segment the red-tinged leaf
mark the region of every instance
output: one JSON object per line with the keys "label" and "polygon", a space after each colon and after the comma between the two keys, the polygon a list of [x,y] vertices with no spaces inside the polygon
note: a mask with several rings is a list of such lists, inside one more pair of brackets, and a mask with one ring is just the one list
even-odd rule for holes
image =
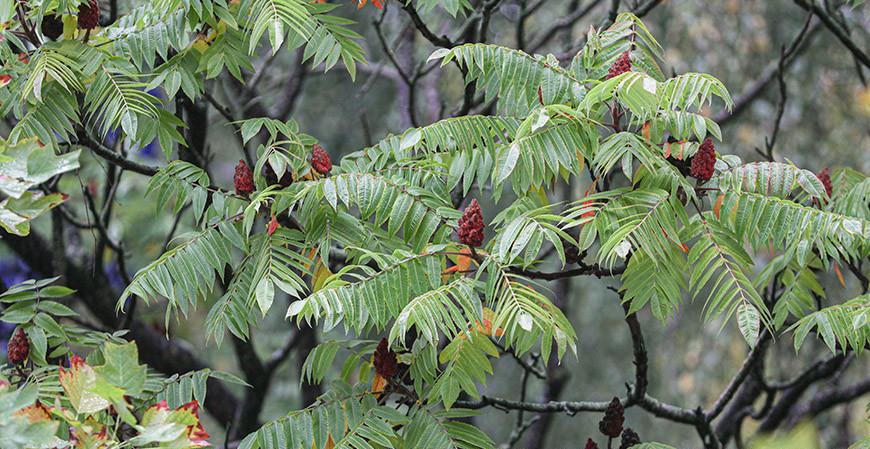
{"label": "red-tinged leaf", "polygon": [[[381,0],[372,0],[372,4],[377,8],[379,9],[383,9],[383,1]],[[368,0],[357,0],[357,9],[360,9],[364,7],[368,2]]]}
{"label": "red-tinged leaf", "polygon": [[651,138],[651,131],[650,129],[651,127],[649,122],[645,122],[642,128],[642,133],[644,137],[648,140],[652,139]]}
{"label": "red-tinged leaf", "polygon": [[6,74],[2,74],[1,76],[0,74],[0,87],[4,87],[10,83],[12,79],[11,75]]}
{"label": "red-tinged leaf", "polygon": [[272,236],[274,233],[279,227],[280,226],[276,218],[277,217],[273,215],[270,222],[269,223],[268,227],[267,232],[269,236]]}
{"label": "red-tinged leaf", "polygon": [[189,412],[195,419],[195,424],[187,425],[187,435],[192,447],[206,447],[211,445],[208,442],[209,435],[205,430],[199,418],[199,404],[197,400],[194,400],[179,407],[178,410],[184,410]]}
{"label": "red-tinged leaf", "polygon": [[846,288],[846,285],[844,277],[838,263],[834,262],[834,271],[841,286],[845,288]]}
{"label": "red-tinged leaf", "polygon": [[543,95],[542,86],[539,85],[537,91],[538,96],[538,100],[541,105],[545,105]]}
{"label": "red-tinged leaf", "polygon": [[669,158],[671,155],[671,143],[669,142],[668,141],[665,145],[664,150],[664,156],[665,158]]}
{"label": "red-tinged leaf", "polygon": [[148,410],[168,411],[170,409],[166,400],[161,400],[148,408]]}
{"label": "red-tinged leaf", "polygon": [[719,219],[722,205],[723,204],[724,196],[723,194],[720,194],[717,199],[715,204],[713,208],[713,211],[717,219]]}

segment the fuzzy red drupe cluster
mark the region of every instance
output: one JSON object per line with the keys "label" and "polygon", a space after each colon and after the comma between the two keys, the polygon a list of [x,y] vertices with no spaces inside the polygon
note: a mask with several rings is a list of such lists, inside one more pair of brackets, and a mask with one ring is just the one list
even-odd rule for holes
{"label": "fuzzy red drupe cluster", "polygon": [[609,69],[606,79],[610,79],[629,71],[632,69],[630,57],[630,52],[626,51],[619,56]]}
{"label": "fuzzy red drupe cluster", "polygon": [[90,0],[87,2],[79,5],[78,14],[78,28],[87,30],[95,28],[99,25],[100,13],[99,5],[97,0]]}
{"label": "fuzzy red drupe cluster", "polygon": [[332,170],[332,163],[329,155],[319,144],[313,144],[312,153],[311,165],[314,170],[321,175],[326,175]]}
{"label": "fuzzy red drupe cluster", "polygon": [[245,196],[253,192],[255,188],[253,174],[249,166],[241,159],[235,168],[234,179],[234,185],[236,194]]}
{"label": "fuzzy red drupe cluster", "polygon": [[29,341],[23,329],[23,328],[18,327],[7,345],[7,357],[9,362],[14,365],[18,365],[24,362],[27,358],[29,354]]}
{"label": "fuzzy red drupe cluster", "polygon": [[460,242],[471,247],[478,247],[482,245],[484,237],[484,224],[481,209],[476,199],[473,199],[469,205],[465,210],[459,221],[458,234]]}
{"label": "fuzzy red drupe cluster", "polygon": [[706,138],[700,146],[699,149],[692,159],[691,166],[691,176],[701,181],[707,181],[712,178],[716,159],[714,145],[711,138]]}
{"label": "fuzzy red drupe cluster", "polygon": [[613,398],[613,399],[605,410],[605,415],[599,423],[599,429],[602,434],[611,438],[619,437],[623,429],[623,424],[625,420],[624,415],[624,409],[618,398]]}
{"label": "fuzzy red drupe cluster", "polygon": [[397,355],[389,347],[387,340],[384,337],[380,342],[373,355],[374,361],[374,366],[377,374],[386,379],[391,378],[396,375],[398,368]]}
{"label": "fuzzy red drupe cluster", "polygon": [[816,174],[817,177],[823,185],[825,189],[827,196],[830,197],[833,191],[832,181],[830,176],[830,172],[829,168],[825,168]]}

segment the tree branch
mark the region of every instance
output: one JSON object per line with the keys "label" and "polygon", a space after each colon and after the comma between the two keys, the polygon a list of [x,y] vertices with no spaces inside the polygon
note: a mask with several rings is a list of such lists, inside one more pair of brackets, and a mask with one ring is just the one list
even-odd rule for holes
{"label": "tree branch", "polygon": [[790,67],[800,53],[808,47],[809,38],[819,29],[819,22],[812,20],[812,15],[810,14],[801,29],[793,39],[785,51],[780,53],[780,57],[765,66],[758,78],[746,87],[740,95],[736,97],[732,111],[724,110],[714,116],[713,120],[722,126],[730,122],[742,113],[756,100],[780,71]]}
{"label": "tree branch", "polygon": [[855,59],[865,66],[870,68],[870,59],[849,36],[836,22],[827,11],[820,7],[813,1],[808,2],[805,0],[795,0],[796,4],[805,10],[814,14],[819,17],[821,21],[841,43],[845,46],[847,50],[851,52]]}
{"label": "tree branch", "polygon": [[764,331],[756,345],[752,349],[744,361],[741,367],[718,398],[710,410],[705,413],[705,419],[709,422],[713,420],[725,409],[726,405],[730,402],[737,390],[746,378],[762,359],[765,352],[767,344],[770,338],[770,333]]}

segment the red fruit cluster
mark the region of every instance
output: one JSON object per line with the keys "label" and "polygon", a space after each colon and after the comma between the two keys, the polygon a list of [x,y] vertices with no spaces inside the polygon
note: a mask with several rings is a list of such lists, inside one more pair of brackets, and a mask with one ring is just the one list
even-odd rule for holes
{"label": "red fruit cluster", "polygon": [[475,198],[464,211],[464,212],[458,223],[458,231],[459,241],[464,244],[473,247],[478,247],[482,245],[484,237],[484,224],[481,209]]}
{"label": "red fruit cluster", "polygon": [[29,354],[29,341],[22,327],[18,327],[9,342],[7,349],[7,357],[9,362],[14,365],[18,365],[24,362],[27,358]]}
{"label": "red fruit cluster", "polygon": [[51,14],[44,16],[41,25],[41,30],[43,35],[53,40],[57,40],[63,33],[63,22],[59,15]]}
{"label": "red fruit cluster", "polygon": [[314,144],[312,150],[312,156],[311,165],[314,170],[321,175],[326,175],[332,170],[332,163],[329,155],[319,144]]}
{"label": "red fruit cluster", "polygon": [[79,5],[78,14],[78,27],[81,29],[92,29],[98,27],[100,16],[100,9],[97,0],[89,0]]}
{"label": "red fruit cluster", "polygon": [[383,337],[374,353],[374,366],[377,374],[386,379],[392,378],[396,373],[398,368],[397,355],[389,347],[387,340]]}
{"label": "red fruit cluster", "polygon": [[829,168],[825,168],[816,175],[817,177],[823,185],[825,189],[827,195],[829,198],[832,194],[832,181],[830,176],[830,172]]}
{"label": "red fruit cluster", "polygon": [[626,428],[622,434],[620,448],[618,449],[629,449],[632,447],[641,443],[641,441],[638,435],[635,431],[630,428]]}
{"label": "red fruit cluster", "polygon": [[714,146],[711,138],[706,138],[700,146],[698,151],[692,158],[690,175],[695,178],[701,181],[708,181],[712,176],[714,172],[714,168],[716,159]]}
{"label": "red fruit cluster", "polygon": [[588,438],[584,449],[599,449],[599,446],[590,438]]}
{"label": "red fruit cluster", "polygon": [[615,397],[608,405],[605,411],[605,415],[599,423],[599,429],[601,433],[610,438],[617,438],[622,432],[623,428],[623,424],[625,420],[624,415],[624,409],[619,399]]}
{"label": "red fruit cluster", "polygon": [[606,79],[610,79],[629,71],[631,71],[630,51],[626,51],[618,57],[614,63],[610,66]]}
{"label": "red fruit cluster", "polygon": [[234,183],[236,194],[241,195],[247,195],[254,191],[255,187],[254,183],[253,174],[249,166],[241,159],[235,168]]}

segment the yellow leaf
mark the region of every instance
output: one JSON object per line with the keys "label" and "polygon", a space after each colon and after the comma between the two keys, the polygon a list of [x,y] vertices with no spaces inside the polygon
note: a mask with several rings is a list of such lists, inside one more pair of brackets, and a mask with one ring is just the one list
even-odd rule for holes
{"label": "yellow leaf", "polygon": [[376,393],[375,397],[380,397],[379,393],[383,392],[386,385],[386,379],[378,374],[375,374],[372,383],[372,393]]}
{"label": "yellow leaf", "polygon": [[315,267],[312,280],[312,293],[319,291],[323,286],[327,279],[333,274],[328,267],[323,264],[318,257]]}
{"label": "yellow leaf", "polygon": [[[316,248],[312,248],[308,253],[307,258],[310,259],[314,260],[317,250]],[[303,264],[304,267],[307,271],[311,266],[311,264]],[[304,248],[300,253],[300,254],[305,255],[305,253]]]}

